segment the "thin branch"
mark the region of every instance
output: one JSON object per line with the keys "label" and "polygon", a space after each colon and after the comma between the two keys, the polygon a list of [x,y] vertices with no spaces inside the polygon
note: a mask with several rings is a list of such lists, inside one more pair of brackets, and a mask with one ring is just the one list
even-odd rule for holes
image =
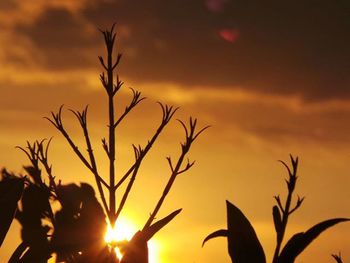
{"label": "thin branch", "polygon": [[87,151],[89,155],[90,163],[92,170],[92,172],[94,175],[96,183],[106,213],[108,213],[109,209],[106,200],[104,192],[102,187],[102,183],[109,190],[109,186],[99,174],[95,158],[92,147],[87,125],[87,122],[88,104],[82,112],[71,110],[77,118],[82,128],[87,148]]}
{"label": "thin branch", "polygon": [[141,161],[140,156],[142,155],[144,150],[139,146],[137,147],[133,145],[133,147],[135,155],[135,161],[137,164],[134,170],[133,171],[132,175],[119,205],[116,213],[115,220],[117,220],[126,202],[133,185],[135,180],[138,173],[139,167],[140,169]]}
{"label": "thin branch", "polygon": [[101,142],[102,140],[102,146],[105,151],[108,157],[110,153],[109,152],[107,142],[105,138],[102,138]]}
{"label": "thin branch", "polygon": [[104,61],[102,57],[100,56],[98,56],[100,62],[102,66],[105,70],[107,70],[107,66],[106,66]]}
{"label": "thin branch", "polygon": [[145,99],[145,97],[141,97],[141,92],[137,91],[133,90],[135,89],[129,88],[132,90],[133,96],[133,97],[129,105],[125,108],[124,112],[115,123],[114,126],[115,127],[117,127],[119,124],[132,109],[139,103],[143,100]]}
{"label": "thin branch", "polygon": [[112,67],[113,71],[115,69],[120,62],[122,55],[123,54],[118,54],[117,57],[116,61]]}
{"label": "thin branch", "polygon": [[184,167],[186,168],[184,168],[177,173],[180,174],[185,172],[191,168],[195,163],[195,161],[191,162],[190,162],[188,158],[186,166]]}
{"label": "thin branch", "polygon": [[[210,126],[203,127],[198,133],[196,130],[197,120],[190,118],[189,127],[188,127],[181,121],[178,122],[183,126],[185,133],[185,142],[181,144],[182,151],[177,161],[176,166],[172,169],[171,174],[167,183],[160,198],[157,203],[153,211],[142,229],[144,230],[150,227],[161,207],[173,184],[178,175],[186,171],[191,168],[194,162],[190,163],[188,160],[185,168],[181,169],[184,159],[198,135],[202,133],[206,129]],[[169,163],[169,156],[167,159]]]}
{"label": "thin branch", "polygon": [[157,103],[161,106],[162,112],[162,119],[161,123],[152,138],[148,142],[144,149],[137,160],[135,162],[124,175],[118,182],[115,186],[115,190],[116,189],[125,181],[138,165],[140,165],[143,159],[147,154],[152,147],[154,143],[165,127],[169,122],[172,118],[175,113],[178,109],[179,108],[174,108],[171,106],[164,105],[160,103]]}
{"label": "thin branch", "polygon": [[336,254],[332,254],[331,256],[335,259],[337,263],[343,263],[342,256],[341,257],[341,253],[340,251],[338,255]]}
{"label": "thin branch", "polygon": [[63,105],[62,105],[59,110],[57,114],[56,114],[53,112],[51,112],[52,116],[52,118],[47,117],[43,117],[52,123],[61,133],[69,144],[75,153],[88,169],[93,172],[93,170],[91,166],[75,144],[72,140],[67,132],[64,127],[62,121],[62,111]]}
{"label": "thin branch", "polygon": [[112,95],[114,96],[119,90],[122,86],[123,86],[124,82],[120,81],[118,74],[116,77],[117,77],[116,84],[113,84],[113,90]]}
{"label": "thin branch", "polygon": [[174,169],[171,159],[171,157],[170,156],[166,157],[167,160],[169,165],[172,172],[174,171]]}
{"label": "thin branch", "polygon": [[55,176],[53,176],[52,171],[52,165],[49,164],[48,157],[48,150],[52,140],[52,138],[50,138],[47,143],[45,147],[44,145],[45,139],[40,141],[41,142],[37,141],[36,142],[38,149],[38,158],[44,167],[49,178],[49,187],[56,195],[57,191],[57,186],[55,180]]}
{"label": "thin branch", "polygon": [[284,209],[280,199],[279,195],[275,196],[274,197],[280,210],[284,213]]}
{"label": "thin branch", "polygon": [[15,147],[18,149],[19,149],[25,153],[28,158],[35,169],[39,169],[39,161],[37,153],[36,145],[34,142],[32,146],[28,140],[27,143],[27,151],[25,148],[18,146]]}
{"label": "thin branch", "polygon": [[108,87],[107,86],[107,81],[104,73],[103,71],[100,75],[100,80],[103,86],[108,93],[107,89]]}
{"label": "thin branch", "polygon": [[158,137],[164,128],[169,122],[177,110],[178,109],[171,106],[164,106],[163,104],[159,103],[161,107],[162,111],[162,119],[161,123],[159,127],[153,136],[151,140],[149,140],[145,148],[143,150],[140,145],[137,147],[133,145],[135,156],[135,160],[134,164],[121,179],[117,184],[116,187],[118,187],[126,180],[128,176],[132,173],[131,177],[118,208],[116,215],[116,220],[121,212],[124,206],[129,195],[131,189],[135,181],[138,171],[143,159],[147,154]]}
{"label": "thin branch", "polygon": [[[41,140],[43,141],[36,141],[32,144],[31,145],[29,141],[27,141],[27,150],[23,148],[18,146],[17,148],[21,149],[27,156],[31,162],[34,170],[27,170],[27,171],[32,177],[34,181],[34,184],[43,189],[44,190],[48,189],[50,195],[52,194],[50,186],[48,187],[43,181],[41,175],[41,170],[39,166],[39,162],[41,162],[42,156],[46,160],[46,164],[45,168],[49,167],[47,163],[47,157],[48,149],[51,139],[49,142],[46,147],[45,152],[43,144],[45,140]],[[54,227],[55,225],[55,220],[52,208],[50,204],[48,206],[48,211],[46,211],[45,215],[50,219]],[[51,167],[50,167],[50,171],[49,178],[52,177],[51,171]],[[50,183],[51,185],[51,181],[50,179]],[[29,179],[28,182],[30,183]]]}
{"label": "thin branch", "polygon": [[305,197],[300,198],[299,196],[298,196],[296,204],[294,208],[289,211],[289,215],[296,211],[301,205],[303,202],[304,201]]}
{"label": "thin branch", "polygon": [[280,162],[284,165],[287,170],[289,176],[286,180],[288,191],[286,201],[284,207],[282,205],[279,196],[275,197],[278,205],[282,212],[282,216],[281,229],[277,233],[277,242],[273,258],[273,263],[277,263],[286,229],[287,227],[289,216],[298,209],[301,205],[304,199],[298,196],[297,202],[294,208],[291,209],[291,204],[295,187],[297,180],[298,157],[294,158],[291,154],[290,157],[292,166],[291,168],[284,162],[280,160]]}

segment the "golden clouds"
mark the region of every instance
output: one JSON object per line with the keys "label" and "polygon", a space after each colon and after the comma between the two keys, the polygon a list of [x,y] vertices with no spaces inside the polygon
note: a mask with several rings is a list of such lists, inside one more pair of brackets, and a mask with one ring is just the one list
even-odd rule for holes
{"label": "golden clouds", "polygon": [[[63,141],[43,118],[64,103],[66,108],[82,109],[86,104],[90,105],[89,124],[98,149],[102,131],[105,127],[103,90],[98,79],[97,55],[101,54],[98,27],[116,22],[119,27],[120,51],[124,53],[120,70],[122,80],[126,83],[116,110],[120,113],[129,98],[129,86],[141,91],[148,99],[132,115],[127,124],[118,131],[120,167],[128,166],[131,144],[146,142],[149,130],[154,129],[159,113],[155,102],[159,101],[180,106],[179,118],[193,114],[203,123],[212,125],[190,156],[198,160],[191,174],[180,180],[170,200],[170,207],[184,207],[182,218],[167,232],[179,242],[173,245],[167,244],[167,257],[177,262],[214,262],[214,258],[220,257],[219,263],[228,261],[223,247],[224,243],[214,244],[205,250],[199,248],[204,235],[224,222],[224,209],[220,212],[219,207],[227,197],[249,213],[268,247],[272,248],[274,237],[271,233],[271,212],[272,196],[282,190],[283,178],[276,160],[284,158],[290,152],[299,154],[302,160],[301,193],[307,195],[306,206],[292,230],[330,216],[348,216],[348,168],[350,141],[350,123],[349,80],[345,63],[348,62],[348,35],[341,35],[348,27],[343,22],[338,5],[331,9],[334,21],[322,21],[327,4],[320,2],[320,20],[309,22],[310,7],[308,3],[298,18],[298,3],[287,3],[290,10],[279,3],[264,13],[260,4],[247,6],[242,2],[233,7],[234,1],[228,1],[223,12],[212,14],[205,9],[205,1],[172,1],[161,3],[141,1],[136,5],[133,1],[38,1],[34,5],[32,1],[17,1],[7,5],[0,11],[0,40],[2,44],[0,51],[0,158],[9,169],[18,170],[25,160],[12,148],[28,139],[39,139],[54,136],[52,158],[57,174],[65,180],[90,180],[85,177],[86,171],[76,165],[75,159],[69,155]],[[138,203],[155,196],[165,177],[162,169],[167,165],[164,156],[177,149],[180,133],[173,123],[155,150],[162,155],[151,158],[142,172],[147,176],[137,184],[151,186],[148,191],[133,196],[132,211],[140,217],[148,214],[147,206],[140,209]],[[349,227],[345,226],[341,231],[335,230],[330,242],[322,238],[313,252],[305,255],[305,261],[311,261],[320,254],[319,262],[329,262],[329,254],[342,249],[344,258],[349,258]],[[239,27],[240,40],[230,45],[218,37],[217,32],[225,23]],[[67,125],[76,137],[80,136],[72,115],[65,113]],[[327,22],[340,24],[336,32],[333,27],[325,26],[320,34],[313,30]],[[189,249],[182,254],[177,251],[185,244]],[[283,26],[275,28],[277,17]],[[292,23],[291,17],[299,19],[299,24]]]}

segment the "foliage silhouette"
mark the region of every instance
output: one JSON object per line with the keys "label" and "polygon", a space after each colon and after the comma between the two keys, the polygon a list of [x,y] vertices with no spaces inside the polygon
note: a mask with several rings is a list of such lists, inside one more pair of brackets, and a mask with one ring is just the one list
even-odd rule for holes
{"label": "foliage silhouette", "polygon": [[[188,124],[178,120],[185,133],[185,138],[181,145],[180,155],[174,160],[170,156],[166,157],[170,170],[170,176],[159,199],[149,217],[142,228],[136,232],[130,241],[116,242],[107,245],[104,240],[104,236],[108,223],[113,227],[118,227],[117,221],[125,205],[143,160],[179,108],[159,103],[162,113],[161,122],[151,138],[147,142],[145,146],[137,145],[132,145],[135,158],[134,162],[121,178],[116,178],[116,129],[130,112],[144,99],[139,92],[132,89],[132,99],[120,116],[116,116],[114,97],[124,84],[114,72],[121,61],[121,54],[117,54],[116,59],[112,58],[116,34],[113,27],[109,30],[101,31],[104,38],[107,53],[106,60],[99,55],[99,60],[104,71],[100,75],[100,80],[108,98],[108,138],[102,138],[102,146],[107,156],[109,163],[109,180],[105,180],[98,168],[88,128],[88,106],[81,111],[70,110],[76,117],[80,125],[84,136],[87,149],[87,157],[77,146],[64,126],[62,115],[63,106],[60,107],[57,113],[51,112],[51,117],[45,117],[63,136],[79,159],[94,176],[99,196],[102,202],[100,206],[93,187],[85,183],[63,185],[60,180],[57,184],[51,165],[48,160],[48,151],[51,140],[47,141],[37,141],[32,144],[28,142],[26,148],[19,147],[29,158],[31,165],[25,167],[26,176],[17,175],[9,176],[3,176],[0,185],[0,192],[1,202],[9,202],[2,217],[1,234],[2,240],[5,235],[13,218],[14,212],[17,208],[17,202],[20,198],[21,209],[16,212],[16,218],[22,226],[21,233],[22,241],[12,255],[9,263],[25,263],[29,262],[44,263],[55,253],[58,262],[79,262],[144,263],[148,262],[148,253],[147,242],[161,229],[180,213],[181,209],[176,210],[157,222],[154,221],[177,177],[191,168],[194,164],[187,157],[193,143],[208,126],[197,130],[197,119],[190,118]],[[124,183],[126,187],[119,204],[116,203],[116,193]],[[9,195],[4,189],[8,184],[18,189]],[[118,258],[115,252],[115,246],[119,247],[123,254],[122,260]],[[42,171],[46,172],[48,183],[42,178]]]}
{"label": "foliage silhouette", "polygon": [[[291,237],[281,251],[281,248],[289,217],[293,213],[300,207],[304,199],[298,196],[296,203],[292,209],[291,205],[293,200],[293,195],[297,180],[298,157],[294,158],[290,155],[291,163],[291,168],[285,162],[280,161],[286,168],[288,172],[288,178],[286,181],[288,192],[285,204],[284,206],[279,196],[275,196],[277,205],[273,206],[273,217],[276,233],[277,242],[272,263],[293,263],[298,255],[303,252],[305,248],[325,230],[339,223],[350,220],[346,218],[337,218],[326,220],[313,226],[305,232],[298,233]],[[219,230],[212,233],[205,238],[202,245],[203,245],[209,240],[218,237],[227,237],[229,254],[233,263],[265,263],[266,261],[263,249],[250,222],[240,210],[227,200],[227,230]],[[341,262],[340,256],[333,255],[337,262]]]}
{"label": "foliage silhouette", "polygon": [[0,246],[1,246],[11,224],[15,215],[17,208],[17,203],[21,197],[24,187],[24,180],[8,173],[6,170],[2,170],[1,174],[2,176],[0,183],[0,206],[2,211],[0,214]]}
{"label": "foliage silhouette", "polygon": [[254,229],[248,220],[244,215],[238,208],[228,201],[226,201],[227,209],[227,230],[221,230],[214,232],[205,238],[202,244],[203,245],[209,240],[216,237],[227,237],[228,241],[228,246],[229,254],[233,262],[246,263],[251,262],[262,263],[266,263],[265,255],[262,247],[258,239]]}
{"label": "foliage silhouette", "polygon": [[123,249],[124,255],[120,263],[128,263],[137,262],[141,263],[148,262],[147,257],[148,259],[148,254],[147,243],[153,236],[156,233],[167,224],[178,214],[181,212],[181,209],[175,211],[166,217],[158,221],[149,227],[137,232],[131,240]]}
{"label": "foliage silhouette", "polygon": [[[49,167],[48,171],[52,171],[47,162],[47,153],[48,145],[44,147],[44,141],[37,142],[32,145],[28,143],[27,149],[21,148],[31,160],[32,165],[25,167],[26,177],[20,176],[10,175],[18,181],[24,181],[25,185],[22,197],[20,201],[21,209],[16,211],[16,218],[22,226],[21,233],[22,241],[12,255],[9,261],[10,263],[45,262],[56,252],[58,262],[97,262],[104,257],[108,259],[110,257],[108,249],[103,239],[103,235],[106,227],[104,212],[97,200],[93,189],[90,185],[82,183],[80,187],[74,184],[65,185],[57,184],[52,177],[48,186],[42,176],[42,172],[39,167],[39,163],[45,163],[44,167]],[[54,213],[52,207],[57,201],[61,208]],[[3,173],[1,183],[8,177],[7,173],[4,169]],[[105,260],[103,262],[109,262]]]}

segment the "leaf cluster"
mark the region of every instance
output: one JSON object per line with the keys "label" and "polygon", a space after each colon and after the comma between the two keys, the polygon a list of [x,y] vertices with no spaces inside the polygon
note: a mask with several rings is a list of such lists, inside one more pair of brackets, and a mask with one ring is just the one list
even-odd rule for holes
{"label": "leaf cluster", "polygon": [[[84,183],[80,185],[72,184],[64,185],[60,183],[56,184],[55,179],[52,174],[52,167],[48,162],[48,147],[50,140],[47,145],[42,141],[37,141],[33,144],[27,143],[27,148],[21,148],[29,158],[31,165],[24,167],[25,175],[15,175],[3,170],[0,185],[0,192],[1,200],[7,204],[7,209],[2,211],[0,219],[8,224],[0,224],[3,239],[13,219],[17,219],[21,226],[21,242],[13,253],[9,261],[11,263],[47,262],[55,252],[58,262],[97,262],[101,259],[107,259],[111,256],[103,238],[106,227],[105,214],[95,195],[94,189],[89,185]],[[47,184],[43,175],[42,166],[46,171],[46,175],[49,179]],[[59,207],[54,211],[53,207]],[[104,260],[100,262],[108,262]]]}

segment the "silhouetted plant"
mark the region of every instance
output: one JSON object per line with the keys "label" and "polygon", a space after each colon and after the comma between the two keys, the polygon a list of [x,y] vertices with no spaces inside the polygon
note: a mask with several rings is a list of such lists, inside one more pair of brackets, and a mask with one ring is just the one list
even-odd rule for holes
{"label": "silhouetted plant", "polygon": [[332,256],[335,260],[337,263],[343,263],[341,255],[341,254],[340,252],[337,256],[337,254],[332,254]]}
{"label": "silhouetted plant", "polygon": [[[288,192],[284,206],[279,196],[274,197],[277,203],[273,208],[273,218],[276,232],[277,242],[272,262],[275,263],[293,263],[298,255],[315,239],[325,230],[330,227],[341,222],[349,221],[350,219],[344,218],[340,218],[330,219],[317,224],[312,227],[305,232],[301,232],[296,234],[291,237],[282,249],[281,249],[285,233],[290,215],[296,211],[301,205],[304,199],[298,196],[295,205],[292,207],[293,195],[297,180],[298,157],[294,158],[290,155],[291,163],[291,168],[285,162],[280,161],[286,168],[288,172],[288,179],[286,180]],[[212,233],[205,238],[202,245],[212,238],[221,237],[227,237],[229,254],[233,263],[266,263],[265,254],[253,227],[245,216],[238,208],[228,201],[226,201],[227,207],[227,229],[218,230]],[[340,256],[332,256],[339,262],[341,262]]]}
{"label": "silhouetted plant", "polygon": [[[16,211],[16,217],[22,227],[21,233],[22,241],[11,257],[10,263],[21,262],[45,262],[56,252],[58,262],[119,262],[113,248],[108,248],[104,241],[104,234],[107,228],[106,221],[106,215],[110,225],[114,227],[125,205],[143,160],[178,109],[170,106],[159,103],[162,111],[162,119],[157,129],[144,147],[140,145],[132,145],[135,158],[134,162],[121,178],[116,178],[116,128],[132,110],[144,99],[139,92],[132,89],[132,99],[120,116],[115,116],[115,105],[114,97],[124,84],[118,76],[114,79],[115,71],[121,60],[121,53],[113,59],[113,52],[116,36],[113,25],[110,30],[102,31],[107,52],[106,61],[101,57],[98,57],[104,71],[100,75],[100,79],[108,98],[108,139],[102,138],[102,146],[109,161],[109,181],[105,180],[98,168],[88,128],[88,107],[80,111],[70,110],[76,117],[82,129],[87,149],[87,156],[79,149],[64,126],[62,116],[63,105],[57,113],[51,112],[51,117],[46,117],[64,137],[81,162],[90,170],[95,179],[96,184],[102,203],[102,207],[98,202],[93,189],[90,185],[83,183],[79,186],[75,184],[64,185],[56,183],[51,166],[48,161],[48,149],[51,141],[37,141],[31,145],[28,141],[26,148],[21,148],[30,160],[31,165],[24,167],[28,176],[11,176],[4,171],[3,178],[0,183],[0,190],[9,186],[17,189],[8,197],[6,191],[0,191],[0,197],[4,197],[9,204],[6,208],[6,216],[0,217],[4,223],[0,233],[0,242],[4,238],[17,207],[17,201],[21,198],[21,209]],[[148,255],[147,242],[162,228],[181,212],[180,208],[164,218],[154,222],[157,215],[176,178],[191,168],[195,162],[191,162],[186,158],[194,141],[208,126],[197,131],[197,120],[190,118],[188,125],[179,120],[185,132],[185,139],[181,146],[181,153],[175,161],[170,157],[166,158],[170,168],[170,176],[161,196],[142,229],[136,233],[131,240],[112,245],[119,245],[123,255],[120,263],[139,263],[148,262]],[[122,184],[127,184],[119,204],[116,203],[116,193]],[[41,166],[46,171],[48,183],[43,180]],[[52,207],[55,202],[59,202],[60,208],[55,212]],[[105,194],[105,189],[108,193],[108,200]],[[23,191],[23,181],[26,185]]]}
{"label": "silhouetted plant", "polygon": [[[21,231],[22,243],[17,247],[9,261],[10,263],[21,262],[46,262],[51,256],[51,250],[48,237],[51,229],[55,222],[53,213],[49,199],[53,197],[53,193],[49,186],[43,181],[40,165],[40,161],[39,152],[45,155],[43,148],[42,149],[44,141],[40,142],[35,142],[32,146],[28,141],[27,145],[27,149],[21,148],[26,154],[31,162],[31,166],[25,166],[26,176],[19,176],[11,175],[14,177],[25,182],[25,186],[23,192],[20,202],[21,204],[21,210],[17,209],[15,218],[18,220],[22,227]],[[47,224],[43,224],[43,220],[45,220]]]}
{"label": "silhouetted plant", "polygon": [[0,205],[1,209],[0,218],[0,246],[1,246],[12,222],[14,217],[17,210],[17,203],[21,197],[24,187],[24,179],[16,177],[15,175],[8,173],[4,168],[1,172],[0,191]]}

